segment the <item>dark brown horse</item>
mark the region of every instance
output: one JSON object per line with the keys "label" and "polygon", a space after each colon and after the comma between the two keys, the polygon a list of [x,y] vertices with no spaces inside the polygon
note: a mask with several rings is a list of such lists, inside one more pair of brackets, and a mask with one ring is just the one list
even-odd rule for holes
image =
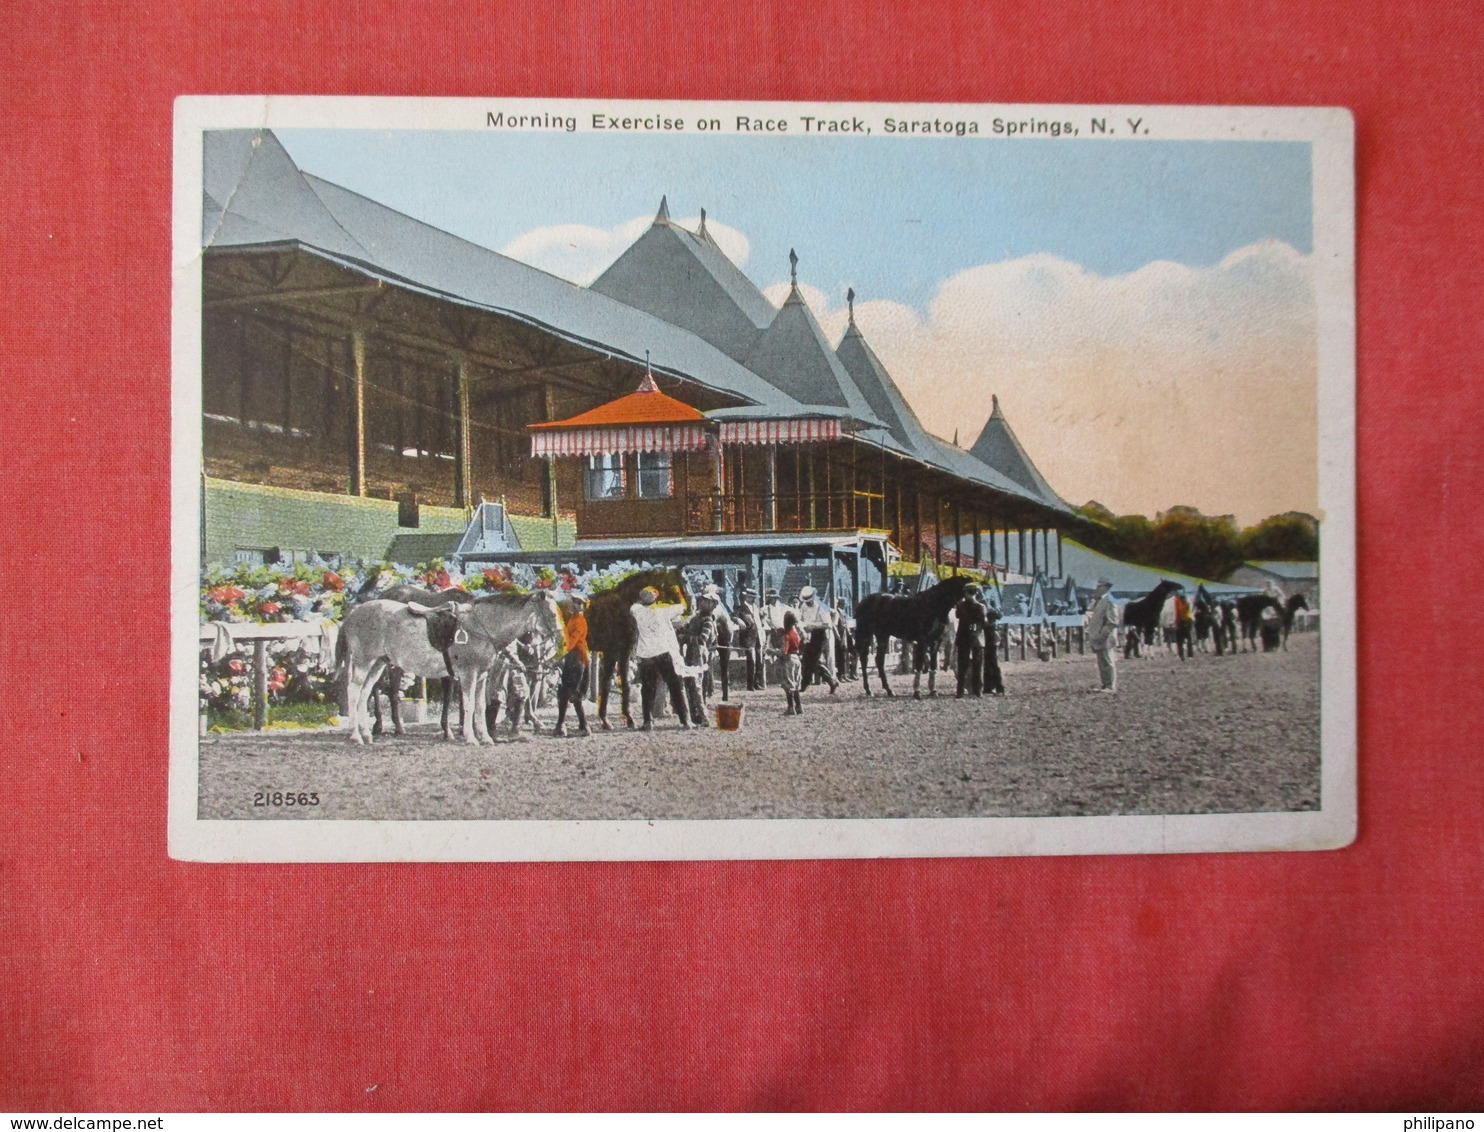
{"label": "dark brown horse", "polygon": [[1155,632],[1159,628],[1161,612],[1170,594],[1183,591],[1184,585],[1165,578],[1144,597],[1129,601],[1123,608],[1123,624],[1127,634],[1125,645],[1125,659],[1140,655],[1140,643],[1153,646]]}
{"label": "dark brown horse", "polygon": [[1263,611],[1270,608],[1276,611],[1281,619],[1280,643],[1284,650],[1298,609],[1309,609],[1304,594],[1294,594],[1281,604],[1272,594],[1262,593],[1241,596],[1237,600],[1236,606],[1244,652],[1249,645],[1253,652],[1258,650]]}
{"label": "dark brown horse", "polygon": [[644,588],[652,586],[660,592],[662,602],[682,602],[688,615],[693,607],[690,590],[679,567],[649,569],[629,576],[613,588],[593,596],[586,611],[590,651],[601,654],[597,685],[598,724],[605,730],[612,730],[606,717],[609,693],[614,673],[618,674],[621,697],[621,715],[629,728],[636,726],[630,713],[628,671],[636,636],[636,627],[630,611]]}
{"label": "dark brown horse", "polygon": [[893,696],[885,671],[885,658],[890,639],[896,638],[911,646],[914,678],[914,698],[920,698],[920,679],[925,666],[929,674],[929,694],[935,694],[934,679],[938,649],[948,624],[948,615],[963,597],[965,588],[972,580],[960,574],[941,581],[923,592],[913,595],[882,593],[871,594],[862,599],[856,611],[855,641],[865,694],[869,697],[869,661],[872,644],[876,650],[876,666],[882,687],[888,696]]}

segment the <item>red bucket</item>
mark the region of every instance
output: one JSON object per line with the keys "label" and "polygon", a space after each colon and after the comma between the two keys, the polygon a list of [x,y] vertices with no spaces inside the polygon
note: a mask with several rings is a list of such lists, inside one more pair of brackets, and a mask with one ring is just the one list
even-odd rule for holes
{"label": "red bucket", "polygon": [[744,708],[743,705],[722,703],[715,706],[717,725],[717,729],[723,731],[736,731],[740,730]]}

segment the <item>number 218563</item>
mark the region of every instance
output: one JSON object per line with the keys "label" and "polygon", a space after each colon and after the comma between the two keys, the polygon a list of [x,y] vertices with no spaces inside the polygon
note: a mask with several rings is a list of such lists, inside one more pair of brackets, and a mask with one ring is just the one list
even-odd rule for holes
{"label": "number 218563", "polygon": [[268,791],[258,791],[253,796],[253,806],[258,807],[314,807],[320,804],[318,792]]}

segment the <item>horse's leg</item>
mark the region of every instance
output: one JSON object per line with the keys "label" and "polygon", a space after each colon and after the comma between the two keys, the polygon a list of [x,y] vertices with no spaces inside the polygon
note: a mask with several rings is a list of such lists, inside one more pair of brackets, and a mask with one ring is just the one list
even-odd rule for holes
{"label": "horse's leg", "polygon": [[442,686],[440,728],[444,740],[451,740],[453,736],[449,723],[450,717],[451,699],[453,691],[453,682],[451,677],[445,675],[440,682]]}
{"label": "horse's leg", "polygon": [[630,704],[630,682],[629,677],[630,655],[626,650],[618,659],[618,677],[620,685],[622,715],[628,728],[633,730],[635,726],[631,713]]}
{"label": "horse's leg", "polygon": [[856,643],[856,651],[863,682],[864,692],[868,699],[872,695],[869,684],[870,637],[859,634]]}
{"label": "horse's leg", "polygon": [[931,648],[931,662],[928,669],[928,682],[929,686],[928,693],[930,697],[936,697],[935,679],[939,663],[941,649],[939,644],[935,643]]}
{"label": "horse's leg", "polygon": [[355,744],[370,743],[372,739],[369,723],[369,700],[375,693],[376,685],[387,663],[384,659],[378,658],[370,663],[359,683],[355,682],[354,670],[352,667],[351,732],[349,741]]}
{"label": "horse's leg", "polygon": [[403,673],[401,669],[388,665],[388,676],[390,711],[394,734],[399,737],[405,735],[401,719],[401,685]]}
{"label": "horse's leg", "polygon": [[597,696],[597,707],[598,721],[600,729],[606,731],[612,730],[612,726],[607,718],[607,711],[614,669],[614,661],[610,658],[610,654],[606,652],[600,656],[598,679]]}
{"label": "horse's leg", "polygon": [[879,679],[883,689],[889,697],[894,697],[894,693],[889,684],[886,674],[886,659],[889,646],[890,637],[885,635],[878,635],[876,641],[876,663]]}
{"label": "horse's leg", "polygon": [[922,645],[913,641],[910,646],[913,677],[913,697],[916,701],[921,699],[920,685],[925,655]]}
{"label": "horse's leg", "polygon": [[[492,745],[495,741],[494,736],[489,727],[489,701],[492,676],[489,669],[477,671],[473,680],[474,688],[472,695],[474,706],[471,712],[476,740],[481,744]],[[518,717],[514,722],[516,727],[519,722]],[[495,713],[498,717],[498,702]]]}

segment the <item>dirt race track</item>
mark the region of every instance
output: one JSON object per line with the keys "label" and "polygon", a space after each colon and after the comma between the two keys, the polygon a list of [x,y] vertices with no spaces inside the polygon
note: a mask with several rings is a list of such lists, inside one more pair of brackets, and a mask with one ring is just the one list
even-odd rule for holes
{"label": "dirt race track", "polygon": [[[1006,697],[956,700],[951,677],[939,683],[950,694],[912,701],[909,678],[892,677],[898,697],[864,699],[859,683],[843,685],[835,698],[816,686],[805,693],[802,717],[784,717],[782,692],[742,693],[746,711],[740,732],[683,732],[668,718],[648,734],[618,730],[583,739],[535,736],[481,748],[443,742],[430,723],[367,747],[352,747],[337,730],[207,736],[201,742],[199,817],[233,819],[607,819],[838,818],[1170,814],[1311,810],[1319,807],[1319,636],[1294,635],[1287,652],[1178,660],[1161,647],[1151,659],[1119,661],[1120,691],[1097,695],[1095,663],[1091,655],[1005,664]],[[319,806],[290,808],[253,805],[257,791],[317,792]]]}

